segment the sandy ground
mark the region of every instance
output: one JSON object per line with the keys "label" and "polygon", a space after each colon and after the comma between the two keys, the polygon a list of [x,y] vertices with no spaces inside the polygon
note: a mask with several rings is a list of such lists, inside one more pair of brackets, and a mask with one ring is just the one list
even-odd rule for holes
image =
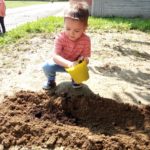
{"label": "sandy ground", "polygon": [[[149,34],[144,33],[136,31],[123,32],[109,31],[105,32],[95,33],[88,33],[91,37],[92,43],[92,54],[89,66],[90,79],[84,83],[95,93],[103,97],[108,98],[114,99],[119,102],[135,104],[150,104],[150,80],[149,76],[150,72],[150,42],[150,38]],[[53,47],[54,35],[37,35],[28,40],[21,41],[6,48],[1,50],[0,59],[0,74],[1,72],[0,81],[1,86],[0,89],[1,102],[4,96],[4,95],[11,94],[22,89],[25,90],[41,91],[42,84],[46,80],[42,71],[41,66],[43,62],[49,59],[49,53]],[[66,81],[70,81],[70,76],[67,74],[57,74],[57,84]]]}
{"label": "sandy ground", "polygon": [[70,77],[67,73],[61,74],[57,73],[57,86],[55,90],[46,92],[42,90],[42,84],[46,79],[41,69],[42,63],[49,58],[49,52],[53,49],[54,35],[41,34],[33,35],[31,39],[23,40],[1,49],[0,58],[0,108],[0,149],[19,150],[48,150],[52,149],[59,150],[123,150],[127,149],[150,150],[150,91],[149,77],[150,73],[150,38],[149,34],[144,33],[137,31],[122,32],[112,31],[105,31],[97,33],[89,33],[92,40],[92,56],[90,60],[89,69],[90,79],[84,83],[84,87],[80,90],[76,90],[71,87],[70,81]]}

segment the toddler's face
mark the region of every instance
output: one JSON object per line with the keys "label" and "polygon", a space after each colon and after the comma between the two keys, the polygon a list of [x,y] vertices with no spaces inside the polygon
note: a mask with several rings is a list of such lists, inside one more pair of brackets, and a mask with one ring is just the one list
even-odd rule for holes
{"label": "toddler's face", "polygon": [[69,18],[65,18],[64,24],[65,32],[65,33],[70,40],[75,41],[80,38],[83,33],[85,32],[86,28],[85,24],[77,20],[76,20]]}

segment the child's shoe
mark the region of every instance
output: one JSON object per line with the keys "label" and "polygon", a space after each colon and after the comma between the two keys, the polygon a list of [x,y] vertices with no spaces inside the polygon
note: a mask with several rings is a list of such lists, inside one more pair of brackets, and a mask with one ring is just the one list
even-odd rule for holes
{"label": "child's shoe", "polygon": [[75,89],[81,88],[83,85],[82,84],[78,84],[72,80],[72,87]]}
{"label": "child's shoe", "polygon": [[43,89],[46,90],[54,89],[56,86],[56,85],[55,81],[49,81],[43,85]]}

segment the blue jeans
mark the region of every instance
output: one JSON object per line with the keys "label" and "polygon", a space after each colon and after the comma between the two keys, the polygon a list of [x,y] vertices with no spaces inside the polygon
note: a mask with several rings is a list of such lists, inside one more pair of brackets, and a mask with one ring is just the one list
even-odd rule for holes
{"label": "blue jeans", "polygon": [[51,59],[51,61],[44,63],[44,65],[42,67],[43,70],[46,77],[47,77],[48,81],[53,81],[51,80],[55,81],[56,73],[57,72],[66,72],[64,67],[61,66],[57,64],[53,61]]}
{"label": "blue jeans", "polygon": [[0,15],[0,23],[2,30],[1,32],[0,30],[0,32],[5,33],[6,31],[4,21],[4,17],[1,17]]}

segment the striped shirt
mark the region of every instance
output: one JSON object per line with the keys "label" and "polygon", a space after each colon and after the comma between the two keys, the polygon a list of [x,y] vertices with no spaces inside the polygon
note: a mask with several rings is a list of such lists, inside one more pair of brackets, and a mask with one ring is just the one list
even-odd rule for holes
{"label": "striped shirt", "polygon": [[54,52],[59,55],[68,60],[73,61],[77,60],[80,56],[86,57],[90,57],[91,53],[91,42],[89,37],[85,34],[82,35],[79,39],[75,41],[71,41],[65,34],[64,32],[61,32],[57,37],[55,40],[54,48]]}
{"label": "striped shirt", "polygon": [[0,0],[0,16],[3,17],[5,16],[6,6],[5,5],[5,1],[4,0]]}

